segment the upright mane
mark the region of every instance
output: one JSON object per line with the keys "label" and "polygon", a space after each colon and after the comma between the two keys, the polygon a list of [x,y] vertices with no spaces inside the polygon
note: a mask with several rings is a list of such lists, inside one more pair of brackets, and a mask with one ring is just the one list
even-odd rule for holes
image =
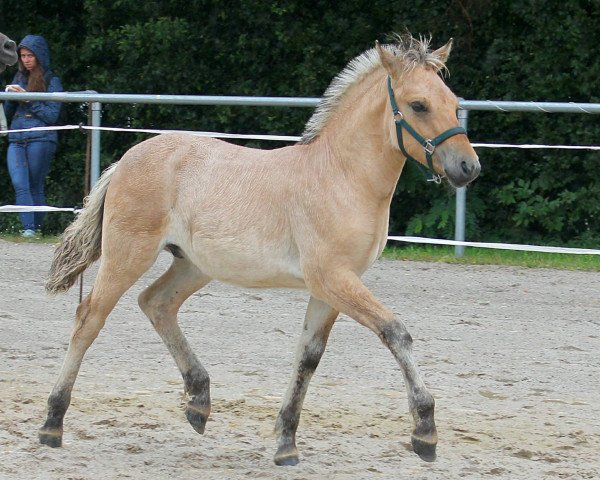
{"label": "upright mane", "polygon": [[[322,129],[339,103],[344,94],[350,86],[364,78],[381,64],[380,58],[376,48],[371,48],[351,60],[347,65],[332,81],[305,127],[300,144],[310,143],[317,138]],[[445,63],[430,48],[430,38],[421,37],[417,40],[409,34],[394,36],[395,43],[381,45],[400,59],[404,69],[402,73],[408,73],[418,66],[425,66],[431,68],[440,73],[445,70]]]}

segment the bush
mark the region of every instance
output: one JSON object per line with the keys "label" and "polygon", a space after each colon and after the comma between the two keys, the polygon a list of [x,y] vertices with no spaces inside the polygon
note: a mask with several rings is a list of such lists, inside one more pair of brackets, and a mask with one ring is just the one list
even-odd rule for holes
{"label": "bush", "polygon": [[[600,76],[600,63],[596,58],[600,4],[587,0],[552,0],[537,2],[487,0],[388,2],[378,0],[347,2],[317,2],[242,0],[235,3],[199,1],[136,1],[102,2],[97,0],[38,2],[26,0],[3,12],[4,24],[12,26],[8,34],[18,39],[30,32],[42,33],[50,41],[56,72],[71,91],[92,89],[100,92],[280,96],[320,96],[334,76],[349,60],[393,32],[431,33],[436,47],[451,37],[455,38],[448,83],[458,95],[470,99],[598,102],[597,80]],[[599,154],[590,152],[479,149],[483,173],[468,191],[467,237],[475,240],[552,243],[594,246],[600,238],[600,227],[596,207],[600,189],[594,174]],[[105,125],[216,131],[299,134],[311,113],[305,109],[275,109],[124,105],[105,105],[102,118]],[[471,112],[468,133],[473,141],[486,142],[593,144],[600,136],[600,124],[586,115]],[[399,184],[392,207],[390,223],[393,232],[450,237],[454,236],[454,202],[451,190],[426,184],[420,175],[407,172]],[[48,182],[48,201],[55,205],[80,205],[83,197],[85,136],[74,132],[61,134],[61,145]],[[105,167],[145,135],[102,134],[102,163]],[[0,203],[15,202],[3,161],[0,171]],[[78,106],[68,106],[67,123],[85,122],[85,112]],[[61,231],[69,216],[53,215],[45,227],[50,231]],[[0,216],[0,229],[13,228],[16,221],[9,215]],[[268,149],[275,146],[252,142]],[[0,153],[5,156],[4,141]]]}

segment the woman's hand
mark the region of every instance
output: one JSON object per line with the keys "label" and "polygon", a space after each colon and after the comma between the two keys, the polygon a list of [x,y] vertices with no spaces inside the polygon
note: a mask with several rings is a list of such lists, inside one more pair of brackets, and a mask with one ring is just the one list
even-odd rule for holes
{"label": "woman's hand", "polygon": [[14,84],[12,85],[7,85],[5,89],[6,92],[12,92],[19,93],[26,92],[26,90],[19,85]]}

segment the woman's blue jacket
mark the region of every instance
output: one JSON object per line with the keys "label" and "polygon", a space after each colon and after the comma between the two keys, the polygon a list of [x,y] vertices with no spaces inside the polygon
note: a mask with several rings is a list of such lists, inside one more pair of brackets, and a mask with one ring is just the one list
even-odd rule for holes
{"label": "woman's blue jacket", "polygon": [[[3,105],[8,120],[12,119],[9,130],[51,126],[56,124],[59,118],[61,103],[48,101],[8,101]],[[62,92],[63,88],[59,78],[50,70],[50,54],[48,44],[43,37],[35,35],[27,35],[19,44],[18,49],[25,48],[33,52],[43,70],[48,92]],[[8,133],[9,142],[44,141],[57,142],[57,131],[31,131],[30,132]],[[27,89],[27,77],[24,72],[18,71],[15,76],[12,83]]]}

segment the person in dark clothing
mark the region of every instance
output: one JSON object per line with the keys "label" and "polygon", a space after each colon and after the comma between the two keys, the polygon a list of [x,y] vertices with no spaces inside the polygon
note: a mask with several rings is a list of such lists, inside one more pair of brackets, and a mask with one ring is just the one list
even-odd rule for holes
{"label": "person in dark clothing", "polygon": [[[57,131],[34,130],[22,132],[11,132],[8,136],[9,143],[7,157],[7,165],[16,196],[16,205],[45,205],[45,180],[56,151],[57,143]],[[19,69],[10,85],[6,86],[6,91],[21,92],[59,92],[63,90],[60,80],[50,69],[50,54],[48,44],[43,37],[35,35],[27,35],[19,44],[17,48],[19,56],[18,65]],[[7,118],[11,121],[9,130],[16,130],[55,125],[59,117],[61,106],[61,102],[39,101],[6,101],[4,107]],[[41,228],[45,216],[43,212],[28,212],[19,214],[23,228],[22,237],[35,237],[37,229]]]}

